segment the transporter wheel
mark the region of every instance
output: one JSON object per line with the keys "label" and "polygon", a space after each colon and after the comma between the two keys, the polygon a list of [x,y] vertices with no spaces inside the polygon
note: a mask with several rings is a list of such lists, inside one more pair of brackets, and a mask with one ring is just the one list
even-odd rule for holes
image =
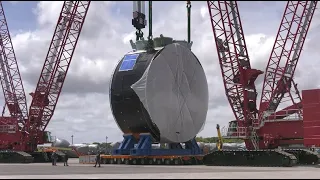
{"label": "transporter wheel", "polygon": [[165,165],[170,165],[171,163],[169,159],[165,159],[164,163],[165,161]]}
{"label": "transporter wheel", "polygon": [[180,159],[174,159],[173,161],[174,165],[180,165],[181,162]]}
{"label": "transporter wheel", "polygon": [[143,165],[145,164],[145,159],[143,158],[140,159],[140,164]]}
{"label": "transporter wheel", "polygon": [[107,159],[102,159],[102,164],[107,164]]}
{"label": "transporter wheel", "polygon": [[191,161],[192,165],[198,165],[198,161],[194,156]]}
{"label": "transporter wheel", "polygon": [[105,159],[105,163],[108,164],[110,164],[110,158],[106,158],[108,159]]}
{"label": "transporter wheel", "polygon": [[198,159],[198,163],[202,165],[204,164],[202,159]]}
{"label": "transporter wheel", "polygon": [[129,159],[125,159],[124,162],[126,165],[129,165],[130,163]]}
{"label": "transporter wheel", "polygon": [[110,164],[114,164],[114,159],[112,157],[110,160]]}
{"label": "transporter wheel", "polygon": [[190,159],[186,160],[184,160],[183,163],[185,165],[192,165],[192,160]]}
{"label": "transporter wheel", "polygon": [[161,159],[157,159],[156,161],[157,165],[161,165],[162,164]]}
{"label": "transporter wheel", "polygon": [[117,164],[121,164],[121,159],[119,157],[117,160]]}
{"label": "transporter wheel", "polygon": [[151,159],[149,159],[148,162],[149,165],[152,165],[153,164],[153,160]]}
{"label": "transporter wheel", "polygon": [[133,165],[136,165],[137,164],[137,160],[135,159],[133,159],[132,162]]}

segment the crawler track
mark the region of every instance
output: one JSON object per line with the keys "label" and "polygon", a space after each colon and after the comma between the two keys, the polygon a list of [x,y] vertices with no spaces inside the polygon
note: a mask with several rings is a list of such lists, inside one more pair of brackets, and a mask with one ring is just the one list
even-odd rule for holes
{"label": "crawler track", "polygon": [[[119,155],[102,155],[101,158],[102,160],[102,164],[116,164],[137,165],[203,165],[203,160],[202,162],[203,157],[202,155],[194,156],[141,156]],[[80,163],[87,164],[95,163],[94,162],[94,156],[81,156],[80,159]]]}
{"label": "crawler track", "polygon": [[210,166],[253,166],[274,167],[291,167],[297,165],[297,159],[294,155],[281,150],[251,150],[253,151],[247,150],[225,150],[221,151],[214,151],[208,154],[203,157],[203,164]]}
{"label": "crawler track", "polygon": [[295,156],[297,159],[299,165],[306,165],[318,164],[320,159],[320,155],[316,152],[311,151],[306,149],[284,149],[285,152],[295,155]]}
{"label": "crawler track", "polygon": [[0,163],[32,163],[34,159],[30,154],[20,151],[3,150],[1,151],[0,152]]}

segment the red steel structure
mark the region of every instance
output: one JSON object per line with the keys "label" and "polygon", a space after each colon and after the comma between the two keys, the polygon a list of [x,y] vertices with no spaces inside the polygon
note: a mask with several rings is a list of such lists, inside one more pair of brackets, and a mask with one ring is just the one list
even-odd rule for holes
{"label": "red steel structure", "polygon": [[[19,131],[25,124],[25,122],[28,117],[26,98],[20,74],[11,39],[2,4],[0,0],[0,79],[4,96],[5,103],[3,108],[2,117],[0,117],[0,149],[5,148],[13,148],[12,143],[18,144],[20,137]],[[5,108],[7,105],[10,115],[9,117],[4,117]]]}
{"label": "red steel structure", "polygon": [[[279,146],[287,147],[291,145],[303,144],[303,118],[292,120],[285,118],[295,113],[302,115],[301,105],[301,98],[296,86],[293,82],[293,77],[302,48],[318,1],[288,1],[269,60],[265,73],[264,81],[259,110],[256,107],[256,102],[257,94],[254,82],[258,76],[264,72],[251,68],[238,9],[237,1],[207,1],[215,42],[226,94],[230,105],[235,115],[236,120],[229,123],[228,136],[234,138],[241,138],[245,139],[247,149],[273,149]],[[281,111],[277,111],[279,104],[291,102],[292,104]]]}
{"label": "red steel structure", "polygon": [[[268,115],[268,112],[274,113],[281,102],[291,100],[298,110],[298,103],[302,102],[299,93],[295,93],[297,97],[293,97],[289,92],[292,84],[295,85],[292,81],[294,74],[306,37],[313,15],[317,2],[315,1],[288,1],[279,29],[267,66],[264,81],[261,98],[259,111],[261,115],[264,114]],[[298,102],[293,101],[297,98]],[[284,63],[281,68],[281,62]],[[294,86],[295,90],[297,91],[296,86]]]}
{"label": "red steel structure", "polygon": [[35,92],[30,94],[33,98],[29,110],[29,115],[21,131],[14,133],[8,133],[0,134],[0,140],[2,141],[0,149],[10,149],[28,152],[32,152],[37,149],[37,144],[42,144],[46,142],[45,135],[45,130],[54,113],[55,108],[57,103],[75,50],[91,1],[65,1],[63,5],[47,55],[39,78]]}
{"label": "red steel structure", "polygon": [[303,130],[304,136],[304,145],[308,147],[320,147],[320,134],[319,136],[320,128],[320,115],[319,111],[320,107],[320,89],[312,89],[308,90],[304,90],[302,91],[302,95],[303,103],[302,101],[303,107],[303,111],[304,115],[303,120],[303,124],[304,132]]}
{"label": "red steel structure", "polygon": [[[226,94],[237,121],[239,129],[251,126],[256,116],[257,111],[256,106],[256,102],[257,94],[254,82],[258,76],[264,72],[251,68],[249,57],[247,50],[242,27],[238,9],[237,2],[233,1],[207,1],[213,30],[214,37],[218,54],[219,61],[224,84]],[[245,133],[238,136],[246,136],[246,132],[242,132]]]}
{"label": "red steel structure", "polygon": [[52,117],[62,89],[66,75],[68,70],[83,26],[91,1],[65,1],[62,8],[57,24],[42,70],[37,85],[36,89],[32,96],[33,97],[29,112],[29,118],[25,130],[30,133],[28,140],[33,140],[32,145],[32,149],[35,149],[37,144],[43,143],[42,134],[47,126]]}
{"label": "red steel structure", "polygon": [[[9,111],[12,118],[17,118],[18,122],[23,124],[28,117],[28,111],[27,106],[26,97],[16,58],[11,39],[2,4],[0,0],[0,64],[1,68],[0,72],[2,89],[4,94],[5,102],[4,109],[7,105]],[[0,116],[0,122],[3,120]]]}

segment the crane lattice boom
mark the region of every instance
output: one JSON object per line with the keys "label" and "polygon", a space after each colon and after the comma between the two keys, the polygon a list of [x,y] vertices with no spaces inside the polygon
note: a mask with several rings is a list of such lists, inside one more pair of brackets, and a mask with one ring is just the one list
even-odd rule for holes
{"label": "crane lattice boom", "polygon": [[1,0],[0,2],[0,58],[1,78],[1,82],[2,86],[7,107],[12,117],[16,117],[19,123],[25,123],[25,121],[28,117],[28,112],[25,93],[17,62],[10,35],[6,20]]}
{"label": "crane lattice boom", "polygon": [[240,18],[236,1],[207,1],[212,24],[213,33],[216,44],[216,48],[218,52],[218,56],[226,94],[233,111],[240,127],[245,127],[252,123],[256,113],[256,95],[257,95],[254,82],[258,75],[262,73],[262,71],[251,69],[250,62],[247,50]]}
{"label": "crane lattice boom", "polygon": [[39,132],[43,132],[48,124],[53,114],[70,64],[84,22],[88,11],[89,7],[91,1],[65,1],[63,5],[49,49],[35,92],[31,94],[33,98],[32,101],[29,112],[29,117],[28,126],[26,126],[26,131],[33,136],[39,136]]}
{"label": "crane lattice boom", "polygon": [[[296,84],[294,84],[292,80],[303,45],[317,4],[317,1],[288,1],[273,48],[266,70],[260,104],[260,115],[264,117],[274,112],[275,112],[281,101],[286,101],[290,100],[294,102],[297,98],[300,103],[301,98],[297,90]],[[296,92],[296,97],[293,97],[293,93],[290,93],[290,89],[293,83]]]}

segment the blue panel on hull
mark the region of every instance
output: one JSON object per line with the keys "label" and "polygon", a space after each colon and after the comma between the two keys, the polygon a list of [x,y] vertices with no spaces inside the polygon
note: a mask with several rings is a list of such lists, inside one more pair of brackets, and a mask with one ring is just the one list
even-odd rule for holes
{"label": "blue panel on hull", "polygon": [[127,71],[132,70],[134,66],[139,55],[140,54],[126,54],[124,58],[119,69],[119,71]]}

